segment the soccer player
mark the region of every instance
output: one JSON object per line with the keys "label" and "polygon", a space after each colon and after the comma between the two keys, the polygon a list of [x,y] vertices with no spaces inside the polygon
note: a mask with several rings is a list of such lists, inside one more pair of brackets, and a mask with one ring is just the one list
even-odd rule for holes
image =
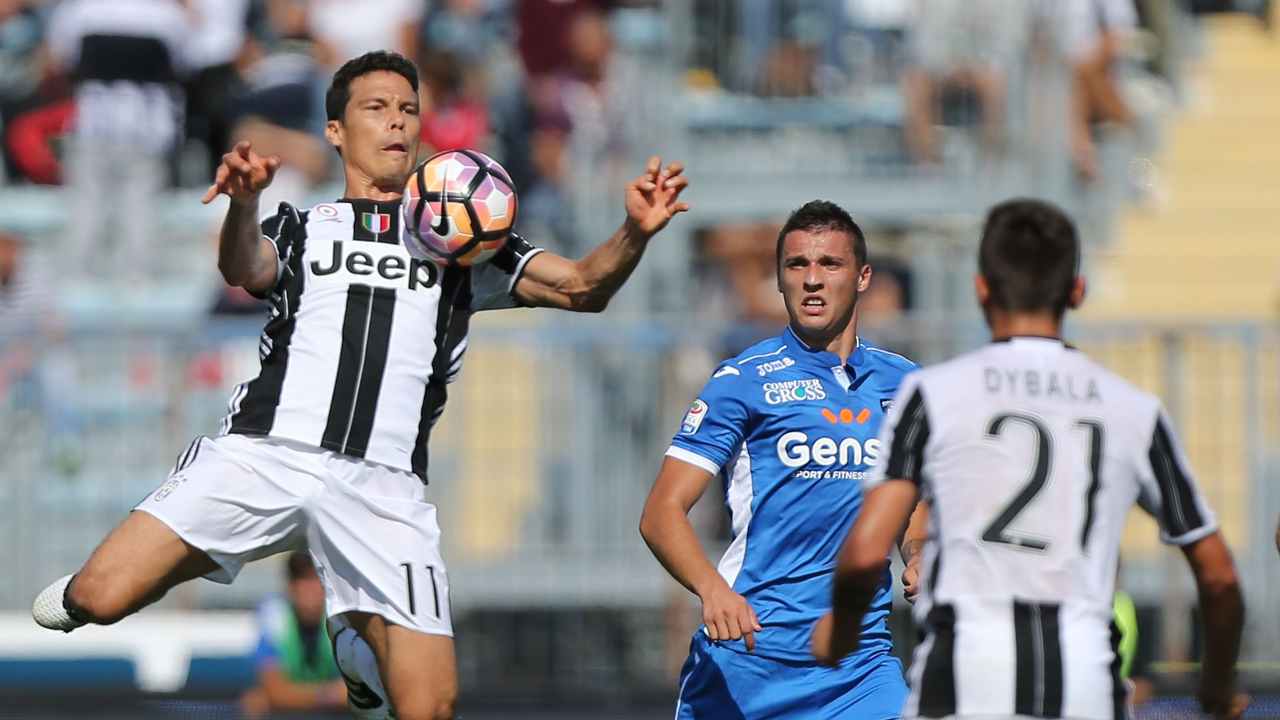
{"label": "soccer player", "polygon": [[[891,602],[887,549],[879,558],[874,605],[863,626],[866,644],[835,673],[815,663],[807,639],[814,623],[830,608],[831,576],[840,542],[862,503],[861,480],[884,451],[876,437],[881,419],[904,375],[916,367],[909,360],[864,342],[857,336],[858,299],[873,279],[863,232],[846,211],[827,201],[812,201],[793,212],[777,236],[777,281],[790,320],[786,330],[719,365],[689,410],[667,453],[642,514],[640,531],[651,550],[672,576],[701,599],[704,624],[695,634],[680,679],[676,718],[863,718],[873,720],[897,717],[906,695],[901,663],[891,654],[891,638],[885,622]],[[716,475],[722,476],[734,536],[717,569],[709,562],[686,515]]]}
{"label": "soccer player", "polygon": [[467,348],[468,318],[476,311],[525,305],[600,312],[635,268],[650,238],[689,206],[678,199],[687,182],[678,163],[663,167],[656,156],[625,191],[626,220],[610,239],[576,262],[541,251],[515,234],[496,258],[475,268],[444,267],[410,257],[400,239],[399,201],[417,155],[419,132],[418,78],[414,65],[395,53],[373,52],[351,60],[336,72],[326,98],[326,138],[341,156],[346,182],[344,199],[302,210],[282,203],[278,213],[259,225],[258,198],[281,163],[258,155],[244,142],[225,156],[204,201],[223,193],[231,197],[220,239],[219,266],[226,280],[272,302],[271,315],[260,340],[261,372],[235,390],[219,436],[197,438],[180,457],[170,477],[109,534],[77,574],[58,580],[37,598],[32,614],[45,627],[69,631],[85,623],[111,624],[153,602],[178,583],[202,576],[227,584],[246,562],[307,544],[325,587],[336,660],[349,684],[351,705],[363,717],[452,718],[457,690],[447,571],[441,557],[435,506],[425,501],[428,438]]}
{"label": "soccer player", "polygon": [[1244,611],[1234,563],[1158,400],[1113,374],[1061,340],[1064,311],[1081,305],[1086,287],[1079,275],[1080,249],[1074,224],[1058,209],[1034,200],[1013,200],[992,208],[982,234],[975,290],[994,339],[989,346],[907,377],[880,434],[887,459],[871,473],[864,507],[842,548],[834,582],[834,612],[815,627],[812,646],[817,657],[832,663],[869,639],[858,629],[863,612],[876,607],[879,563],[921,496],[929,504],[921,596],[913,611],[927,634],[911,665],[912,691],[904,718],[1024,717],[1117,720],[1127,717],[1112,608],[1119,546],[1128,511],[1136,502],[1158,521],[1164,541],[1181,547],[1198,583],[1205,647],[1199,697],[1205,710],[1218,718],[1239,718],[1248,700],[1235,694],[1233,677]]}

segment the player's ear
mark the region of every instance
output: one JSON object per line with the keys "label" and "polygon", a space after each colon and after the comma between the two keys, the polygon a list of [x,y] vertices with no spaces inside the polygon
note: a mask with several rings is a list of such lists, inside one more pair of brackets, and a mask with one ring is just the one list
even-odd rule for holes
{"label": "player's ear", "polygon": [[990,295],[990,288],[985,278],[980,274],[975,274],[974,279],[974,286],[976,298],[980,307],[985,307],[989,301]]}
{"label": "player's ear", "polygon": [[345,129],[339,120],[330,120],[326,122],[325,131],[325,137],[329,144],[340,151],[345,142]]}
{"label": "player's ear", "polygon": [[1077,309],[1083,304],[1086,294],[1086,282],[1084,276],[1076,276],[1074,280],[1068,299],[1068,307],[1071,309]]}
{"label": "player's ear", "polygon": [[873,272],[869,263],[865,263],[860,270],[857,289],[859,293],[867,291],[870,285]]}

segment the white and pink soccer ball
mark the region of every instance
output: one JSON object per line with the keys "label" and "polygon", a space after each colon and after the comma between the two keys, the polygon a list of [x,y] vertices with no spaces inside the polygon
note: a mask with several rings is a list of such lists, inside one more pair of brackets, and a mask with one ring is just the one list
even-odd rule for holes
{"label": "white and pink soccer ball", "polygon": [[468,149],[447,151],[436,154],[417,167],[407,180],[401,206],[406,247],[413,256],[449,265],[470,266],[488,261],[506,242],[516,218],[518,204],[516,191],[508,173],[498,162],[480,152]]}

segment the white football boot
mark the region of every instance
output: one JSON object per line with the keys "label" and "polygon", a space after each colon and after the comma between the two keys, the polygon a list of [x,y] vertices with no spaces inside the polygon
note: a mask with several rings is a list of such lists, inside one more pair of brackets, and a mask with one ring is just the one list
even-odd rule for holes
{"label": "white football boot", "polygon": [[74,575],[68,575],[51,584],[38,595],[33,604],[32,611],[33,619],[40,625],[51,630],[58,630],[69,633],[73,630],[86,624],[84,621],[74,618],[67,610],[64,603],[66,591]]}

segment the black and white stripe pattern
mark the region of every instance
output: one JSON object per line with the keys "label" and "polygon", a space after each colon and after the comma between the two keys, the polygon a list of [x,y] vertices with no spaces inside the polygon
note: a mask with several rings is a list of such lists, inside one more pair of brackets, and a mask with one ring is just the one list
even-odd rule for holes
{"label": "black and white stripe pattern", "polygon": [[1171,537],[1180,537],[1205,527],[1205,520],[1198,506],[1189,473],[1185,470],[1163,417],[1159,417],[1156,422],[1148,456],[1160,495],[1161,524]]}
{"label": "black and white stripe pattern", "polygon": [[955,674],[956,616],[954,608],[949,605],[936,605],[930,609],[925,622],[926,643],[930,643],[925,656],[924,667],[919,690],[919,716],[926,718],[947,718],[957,713],[956,678]]}
{"label": "black and white stripe pattern", "polygon": [[1052,603],[1030,603],[1014,600],[1013,615],[1016,655],[1016,669],[1015,712],[1020,715],[1043,718],[1062,718],[1063,692],[1063,666],[1059,620],[1059,605]]}
{"label": "black and white stripe pattern", "polygon": [[189,467],[195,462],[199,455],[202,442],[206,438],[203,436],[198,436],[192,441],[184,451],[177,456],[175,463],[170,473],[171,476]]}
{"label": "black and white stripe pattern", "polygon": [[460,370],[462,357],[465,352],[471,301],[471,278],[467,272],[450,268],[443,274],[441,296],[436,316],[434,362],[424,390],[422,410],[411,460],[412,470],[425,480],[428,466],[427,453],[431,429],[442,414],[448,394],[447,386]]}
{"label": "black and white stripe pattern", "polygon": [[[1218,528],[1212,509],[1200,491],[1171,422],[1156,399],[1055,338],[1016,337],[908,375],[882,431],[883,463],[869,482],[906,477],[916,480],[931,512],[921,595],[915,606],[918,621],[932,630],[915,654],[909,716],[1072,718],[1076,720],[1116,720],[1127,717],[1114,631],[1108,643],[1119,544],[1135,500],[1158,521],[1164,541],[1185,546],[1207,536]],[[948,638],[933,607],[953,607],[954,631]],[[954,641],[954,663],[947,665],[947,641]]]}
{"label": "black and white stripe pattern", "polygon": [[342,329],[343,338],[327,421],[321,443],[322,447],[357,457],[364,457],[372,431],[383,375],[386,367],[396,300],[396,289],[353,284],[347,291],[346,313]]}
{"label": "black and white stripe pattern", "polygon": [[909,479],[921,484],[924,460],[924,450],[929,440],[930,432],[928,415],[921,388],[917,387],[907,402],[893,432],[890,454],[885,471],[885,477],[891,479]]}
{"label": "black and white stripe pattern", "polygon": [[416,473],[425,481],[429,432],[444,410],[448,383],[458,378],[467,348],[468,320],[474,311],[517,306],[513,290],[525,265],[539,250],[516,237],[489,263],[469,268],[444,268],[411,256],[401,241],[399,202],[348,200],[318,205],[302,213],[285,203],[262,226],[263,237],[275,245],[280,264],[278,281],[269,296],[270,315],[259,342],[261,370],[256,379],[235,388],[222,431],[285,438]]}
{"label": "black and white stripe pattern", "polygon": [[239,387],[233,395],[228,418],[223,422],[227,432],[263,435],[271,432],[289,364],[289,349],[296,326],[296,315],[305,288],[302,261],[307,229],[306,213],[301,213],[289,205],[282,203],[278,214],[263,223],[263,235],[274,243],[282,263],[279,279],[270,296],[271,310],[259,343],[261,370],[258,377]]}
{"label": "black and white stripe pattern", "polygon": [[1113,658],[1110,667],[1112,690],[1111,695],[1113,720],[1129,720],[1128,688],[1121,675],[1121,670],[1123,659],[1120,653],[1121,631],[1114,619],[1110,624],[1109,632],[1110,636],[1110,646]]}

